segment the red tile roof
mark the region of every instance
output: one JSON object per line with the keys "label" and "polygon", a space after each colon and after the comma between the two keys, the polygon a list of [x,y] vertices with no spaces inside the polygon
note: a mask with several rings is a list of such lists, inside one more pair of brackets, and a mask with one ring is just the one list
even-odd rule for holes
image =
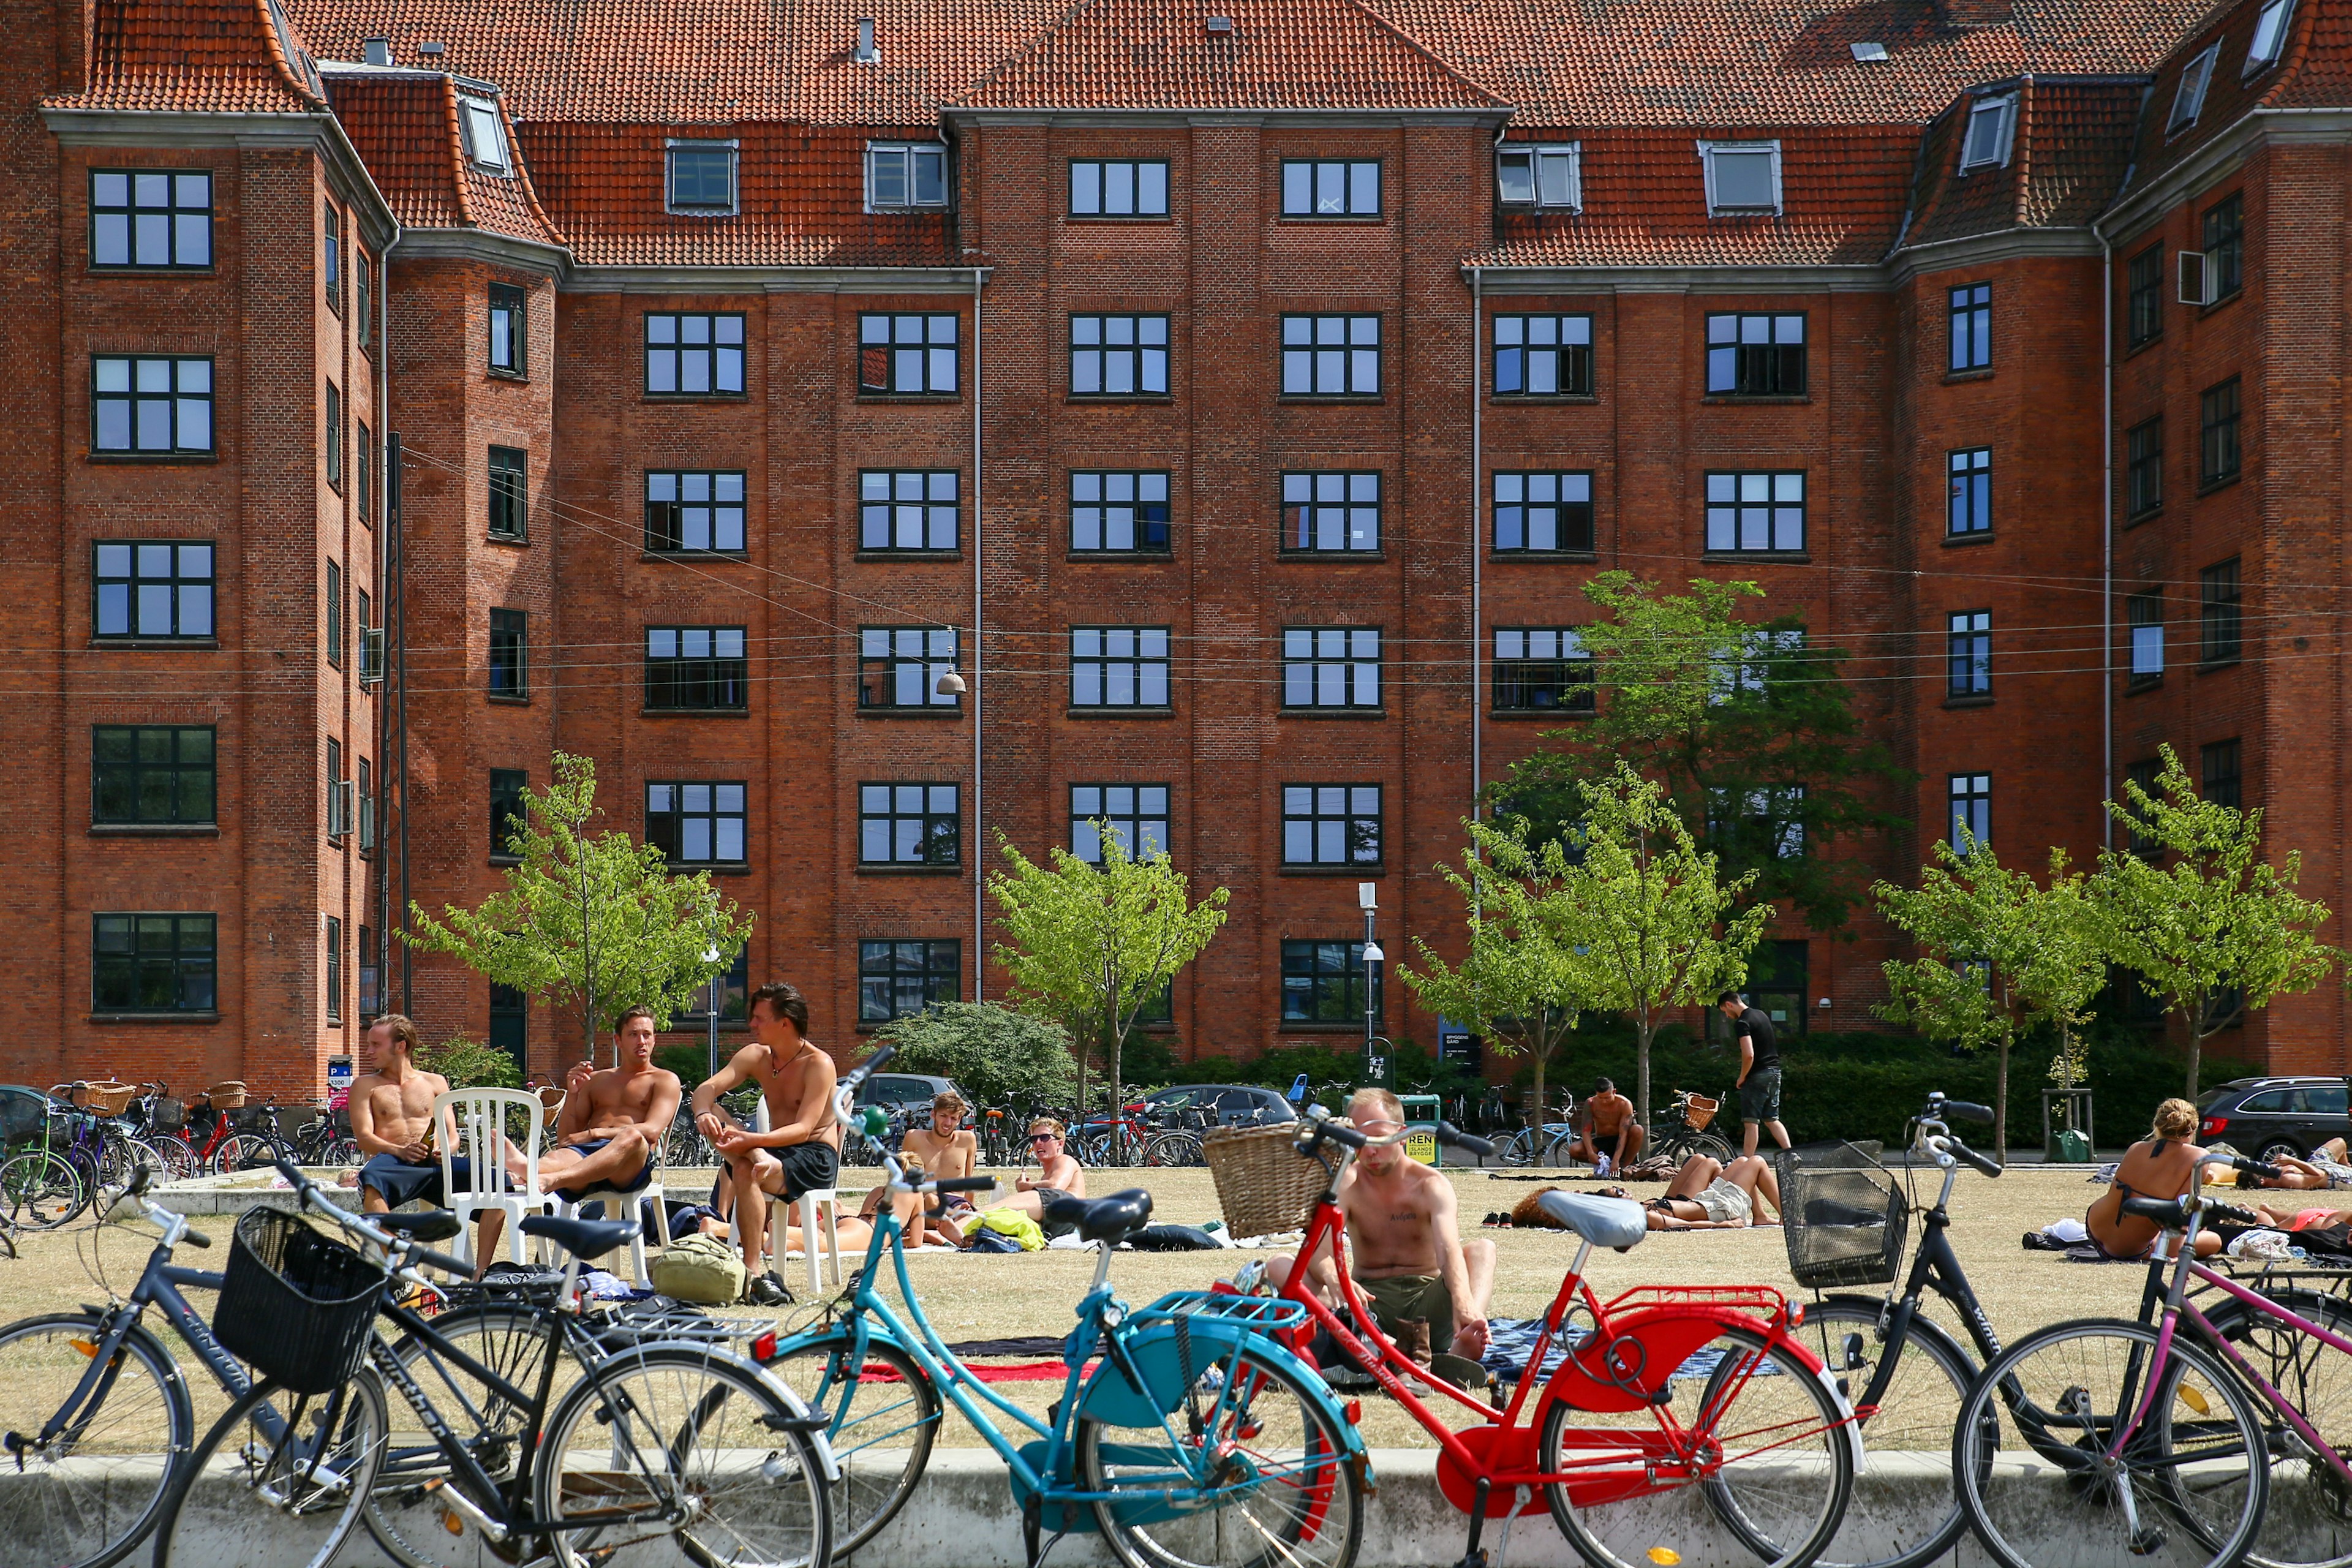
{"label": "red tile roof", "polygon": [[[1496,109],[1504,101],[1456,72],[1397,28],[1353,0],[1081,0],[1050,29],[989,75],[961,103],[993,109],[1293,110]],[[1208,30],[1212,14],[1227,24],[1223,31]]]}
{"label": "red tile roof", "polygon": [[[2297,0],[2278,62],[2249,77],[2243,72],[2263,0],[2239,0],[2217,12],[2179,41],[2161,63],[2138,126],[2132,185],[2142,189],[2257,108],[2272,105],[2339,107],[2352,101],[2352,19],[2320,0]],[[2167,130],[2185,70],[2216,39],[2221,44],[2197,120],[2176,134]]]}
{"label": "red tile roof", "polygon": [[323,74],[336,116],[404,226],[481,229],[551,245],[562,243],[536,200],[527,166],[520,164],[510,177],[477,170],[465,157],[458,125],[457,86],[447,75],[436,72],[330,66]]}
{"label": "red tile roof", "polygon": [[[1471,260],[1484,266],[1870,265],[1882,260],[1899,230],[1913,168],[1916,132],[1910,126],[1669,128],[1597,129],[1580,137],[1583,212],[1575,216],[1510,216],[1500,221],[1498,247]],[[1783,216],[1709,217],[1697,145],[1699,140],[1776,138],[1781,142]]]}
{"label": "red tile roof", "polygon": [[2007,163],[1958,172],[1959,156],[1972,107],[1984,94],[1964,95],[1925,130],[1910,216],[1902,242],[1906,247],[2023,227],[2080,226],[2091,220],[2112,200],[2129,164],[2130,142],[2147,86],[2142,77],[2027,79],[1989,86],[1996,92],[2013,92],[2018,102]]}
{"label": "red tile roof", "polygon": [[53,108],[213,112],[315,112],[321,105],[308,85],[310,78],[303,38],[290,23],[282,37],[272,23],[268,0],[96,0],[88,81],[79,90],[54,95],[45,101]]}

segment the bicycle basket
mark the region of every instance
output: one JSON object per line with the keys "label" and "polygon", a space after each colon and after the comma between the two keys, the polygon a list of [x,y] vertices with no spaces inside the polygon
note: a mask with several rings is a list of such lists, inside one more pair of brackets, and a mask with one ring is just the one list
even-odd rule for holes
{"label": "bicycle basket", "polygon": [[1812,1289],[1884,1284],[1895,1280],[1906,1241],[1910,1210],[1896,1179],[1865,1152],[1842,1142],[1822,1152],[1780,1163],[1783,1235],[1792,1275],[1799,1285]]}
{"label": "bicycle basket", "polygon": [[1301,1229],[1315,1198],[1322,1192],[1329,1178],[1320,1163],[1299,1155],[1292,1144],[1297,1133],[1294,1122],[1259,1129],[1226,1129],[1209,1131],[1202,1138],[1203,1157],[1210,1169],[1229,1233],[1237,1239]]}
{"label": "bicycle basket", "polygon": [[1720,1107],[1720,1101],[1694,1094],[1688,1098],[1685,1111],[1685,1126],[1694,1132],[1703,1131],[1710,1124]]}
{"label": "bicycle basket", "polygon": [[174,1098],[159,1098],[153,1102],[151,1116],[151,1124],[159,1131],[176,1131],[184,1130],[187,1124],[187,1110],[185,1100]]}
{"label": "bicycle basket", "polygon": [[284,1136],[278,1122],[278,1113],[268,1105],[245,1105],[228,1108],[225,1113],[228,1115],[233,1129],[236,1131],[275,1137]]}
{"label": "bicycle basket", "polygon": [[122,1115],[138,1092],[134,1086],[110,1081],[90,1083],[77,1087],[72,1100],[78,1106],[110,1117]]}
{"label": "bicycle basket", "polygon": [[363,1358],[387,1276],[352,1247],[330,1238],[290,1212],[267,1207],[248,1209],[236,1227],[212,1328],[222,1345],[266,1376],[301,1394],[324,1394],[352,1376]]}
{"label": "bicycle basket", "polygon": [[229,1080],[211,1088],[208,1097],[214,1109],[220,1110],[240,1109],[245,1106],[248,1096],[247,1085],[241,1080]]}

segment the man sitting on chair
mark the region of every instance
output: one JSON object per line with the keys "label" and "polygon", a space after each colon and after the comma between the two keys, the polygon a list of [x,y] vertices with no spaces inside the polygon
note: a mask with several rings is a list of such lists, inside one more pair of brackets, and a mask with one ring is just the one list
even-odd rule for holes
{"label": "man sitting on chair", "polygon": [[655,1016],[642,1005],[624,1012],[618,1026],[619,1066],[599,1072],[591,1062],[577,1063],[567,1075],[565,1096],[553,1146],[542,1151],[540,1164],[542,1184],[575,1204],[595,1191],[627,1194],[642,1191],[651,1181],[660,1140],[667,1135],[680,1103],[682,1086],[676,1074],[652,1065],[656,1036]]}
{"label": "man sitting on chair", "polygon": [[[719,1177],[714,1206],[725,1213],[731,1201],[746,1268],[748,1298],[754,1305],[780,1305],[791,1300],[780,1279],[761,1268],[767,1206],[760,1194],[776,1194],[792,1204],[804,1192],[832,1189],[837,1178],[842,1131],[834,1116],[833,1099],[839,1076],[831,1057],[806,1037],[809,1007],[800,992],[780,981],[758,988],[750,997],[749,1020],[757,1038],[693,1091],[696,1125],[727,1165]],[[768,1109],[772,1127],[763,1132],[748,1128],[718,1106],[719,1097],[746,1083],[758,1085]]]}

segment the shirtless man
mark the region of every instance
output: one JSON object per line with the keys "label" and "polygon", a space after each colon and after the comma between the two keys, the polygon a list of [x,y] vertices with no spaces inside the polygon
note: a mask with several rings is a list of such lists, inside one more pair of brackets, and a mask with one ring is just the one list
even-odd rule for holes
{"label": "shirtless man", "polygon": [[1598,1079],[1595,1093],[1586,1102],[1586,1126],[1570,1146],[1569,1157],[1594,1163],[1596,1175],[1605,1175],[1638,1159],[1646,1141],[1646,1131],[1635,1121],[1633,1103],[1616,1091],[1611,1079]]}
{"label": "shirtless man", "polygon": [[[362,1047],[368,1070],[354,1080],[347,1102],[354,1140],[367,1158],[359,1174],[364,1213],[382,1213],[420,1198],[437,1205],[444,1196],[442,1170],[429,1134],[434,1099],[449,1089],[446,1079],[415,1067],[412,1057],[421,1038],[414,1023],[404,1015],[391,1014],[377,1017],[365,1033]],[[445,1144],[454,1134],[454,1125],[446,1119],[440,1133]],[[462,1171],[467,1163],[461,1155],[454,1162]]]}
{"label": "shirtless man", "polygon": [[585,1060],[570,1070],[553,1146],[543,1151],[539,1163],[543,1185],[576,1204],[594,1191],[633,1194],[649,1184],[655,1165],[653,1155],[674,1120],[683,1089],[676,1074],[652,1065],[656,1034],[655,1017],[648,1008],[633,1007],[623,1014],[618,1027],[619,1066],[600,1072]]}
{"label": "shirtless man", "polygon": [[[1458,1232],[1456,1198],[1452,1184],[1440,1172],[1409,1158],[1401,1143],[1363,1149],[1352,1163],[1337,1195],[1346,1221],[1351,1274],[1382,1331],[1406,1349],[1405,1340],[1422,1337],[1406,1325],[1421,1325],[1433,1352],[1478,1361],[1488,1346],[1486,1310],[1496,1270],[1496,1245],[1485,1237],[1464,1242]],[[1375,1138],[1394,1134],[1403,1124],[1401,1102],[1385,1089],[1358,1089],[1349,1102],[1349,1118],[1355,1130]],[[1328,1300],[1337,1300],[1336,1277],[1327,1251],[1307,1259],[1309,1284]],[[1268,1259],[1267,1277],[1278,1294],[1298,1262],[1290,1256]]]}
{"label": "shirtless man", "polygon": [[[839,1076],[830,1058],[806,1037],[808,1005],[794,986],[780,982],[761,986],[750,997],[749,1022],[757,1039],[695,1089],[692,1100],[697,1126],[725,1163],[714,1206],[724,1212],[732,1202],[746,1268],[749,1299],[757,1305],[780,1305],[791,1300],[780,1279],[761,1268],[768,1205],[761,1199],[736,1203],[737,1194],[776,1194],[792,1203],[806,1191],[835,1187],[838,1174],[841,1131],[834,1117],[833,1099]],[[767,1106],[772,1130],[757,1133],[718,1107],[719,1097],[746,1083],[759,1085]]]}
{"label": "shirtless man", "polygon": [[1066,1128],[1052,1117],[1034,1120],[1028,1131],[1028,1142],[1039,1163],[1039,1174],[1032,1179],[1024,1171],[1015,1176],[1013,1195],[992,1205],[996,1208],[1016,1210],[1037,1221],[1048,1239],[1071,1232],[1075,1226],[1045,1221],[1043,1211],[1046,1205],[1062,1196],[1085,1197],[1085,1172],[1066,1150]]}

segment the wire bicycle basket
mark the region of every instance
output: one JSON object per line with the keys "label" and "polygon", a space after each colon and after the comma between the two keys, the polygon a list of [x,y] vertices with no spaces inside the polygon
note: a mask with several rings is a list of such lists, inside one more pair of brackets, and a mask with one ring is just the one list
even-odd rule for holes
{"label": "wire bicycle basket", "polygon": [[326,1237],[293,1213],[270,1207],[255,1207],[237,1221],[213,1322],[215,1335],[226,1349],[289,1389],[305,1394],[326,1394],[350,1379],[365,1355],[373,1325],[388,1275],[354,1249]]}
{"label": "wire bicycle basket", "polygon": [[1898,1181],[1876,1159],[1850,1143],[1840,1142],[1819,1154],[1781,1163],[1782,1232],[1792,1276],[1800,1286],[1813,1289],[1890,1283],[1895,1279],[1906,1240],[1910,1205]]}

